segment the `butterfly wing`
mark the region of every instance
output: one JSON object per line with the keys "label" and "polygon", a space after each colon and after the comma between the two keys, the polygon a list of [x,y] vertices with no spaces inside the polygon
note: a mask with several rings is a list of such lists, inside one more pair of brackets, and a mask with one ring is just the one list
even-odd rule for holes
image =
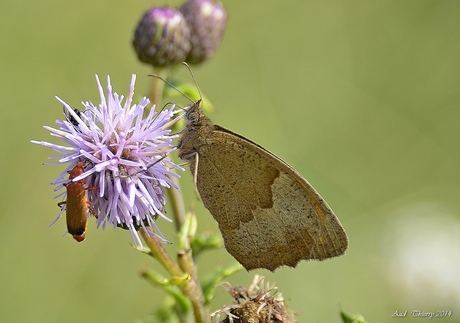
{"label": "butterfly wing", "polygon": [[[348,242],[346,234],[339,221],[327,204],[316,191],[304,178],[285,162],[255,143],[220,126],[213,126],[214,130],[203,139],[197,150],[199,157],[197,173],[197,186],[204,204],[216,220],[223,235],[226,249],[248,270],[258,268],[266,268],[273,271],[278,267],[284,265],[295,267],[300,260],[316,259],[321,260],[341,255],[346,251]],[[195,170],[194,160],[190,169]]]}

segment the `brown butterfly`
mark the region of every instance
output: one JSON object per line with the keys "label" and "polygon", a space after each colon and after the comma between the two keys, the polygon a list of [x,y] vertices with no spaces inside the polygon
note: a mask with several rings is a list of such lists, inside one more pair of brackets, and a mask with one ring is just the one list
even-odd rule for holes
{"label": "brown butterfly", "polygon": [[204,205],[211,213],[217,222],[222,233],[227,251],[237,259],[246,269],[265,268],[272,271],[283,265],[295,267],[299,261],[312,259],[321,260],[343,255],[348,245],[348,238],[340,222],[328,205],[310,184],[296,171],[284,161],[254,142],[217,125],[213,125],[200,108],[199,101],[189,107],[185,116],[187,124],[183,131],[178,145],[180,158],[188,162],[195,177],[196,185]]}

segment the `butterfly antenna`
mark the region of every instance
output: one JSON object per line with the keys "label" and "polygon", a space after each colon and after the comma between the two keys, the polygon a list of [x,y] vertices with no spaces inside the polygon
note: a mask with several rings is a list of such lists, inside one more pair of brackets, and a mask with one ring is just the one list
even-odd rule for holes
{"label": "butterfly antenna", "polygon": [[186,62],[182,62],[183,65],[188,69],[191,76],[194,82],[199,94],[200,100],[202,103],[202,94],[199,86],[198,85],[198,84],[190,67]]}
{"label": "butterfly antenna", "polygon": [[[162,77],[156,74],[149,74],[148,76],[154,77],[161,80],[162,81],[180,93],[190,101],[193,102],[195,101],[193,100],[183,92],[180,90],[170,82],[165,79]],[[201,98],[201,94],[200,92],[200,96]]]}

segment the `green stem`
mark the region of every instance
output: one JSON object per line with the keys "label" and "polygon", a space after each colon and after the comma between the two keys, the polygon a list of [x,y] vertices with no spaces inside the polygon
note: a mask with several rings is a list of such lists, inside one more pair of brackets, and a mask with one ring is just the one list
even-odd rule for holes
{"label": "green stem", "polygon": [[[177,256],[179,265],[182,271],[187,272],[190,276],[192,281],[198,282],[198,276],[196,271],[192,253],[192,248],[191,250],[189,241],[191,240],[187,239],[187,243],[188,247],[184,248],[183,250],[179,251]],[[198,285],[199,289],[195,292],[197,292],[196,297],[199,301],[200,308],[203,308],[204,311],[207,312],[204,306],[205,302],[205,298],[202,289],[200,285]],[[209,313],[206,313],[206,315],[209,319]],[[196,310],[195,305],[194,308]]]}
{"label": "green stem", "polygon": [[[164,81],[156,77],[152,77],[152,84],[149,95],[149,98],[152,104],[154,104],[157,111],[161,109],[162,100],[163,96],[163,90],[165,85]],[[164,67],[163,68],[157,67],[156,74],[162,78],[166,80],[167,78],[168,73],[168,69]]]}
{"label": "green stem", "polygon": [[[181,278],[184,282],[177,285],[185,296],[189,298],[192,304],[194,311],[195,322],[200,323],[210,323],[210,316],[205,305],[205,299],[202,288],[199,283],[193,258],[190,246],[191,235],[187,235],[185,243],[182,244],[178,253],[178,264],[170,257],[157,237],[144,230],[140,230],[143,238],[151,250],[151,255],[158,260],[173,278]],[[167,192],[169,200],[172,206],[173,215],[175,222],[176,233],[179,235],[186,221],[186,216],[185,205],[182,194],[178,191],[174,189],[168,189]],[[169,72],[168,68],[157,68],[156,74],[163,79],[152,77],[152,86],[150,90],[149,97],[151,102],[156,105],[157,112],[162,107],[163,91],[167,77]],[[177,178],[171,177],[171,179],[179,188],[179,182]]]}
{"label": "green stem", "polygon": [[176,277],[180,277],[184,275],[184,273],[180,268],[169,255],[157,237],[153,234],[149,234],[145,229],[141,229],[140,232],[143,238],[147,244],[150,249],[151,254],[167,271],[171,276]]}
{"label": "green stem", "polygon": [[174,262],[164,248],[162,244],[156,236],[148,233],[146,229],[141,229],[140,232],[151,251],[151,255],[161,263],[162,265],[172,277],[183,277],[185,273],[190,275],[190,278],[182,284],[178,284],[178,286],[181,290],[190,300],[194,309],[195,323],[210,323],[210,316],[204,305],[205,301],[201,288],[196,278],[196,275],[191,275],[187,272],[182,271],[180,267]]}
{"label": "green stem", "polygon": [[[169,71],[167,68],[156,67],[156,75],[160,76],[162,79],[156,77],[152,77],[152,84],[149,95],[149,98],[152,104],[155,104],[157,111],[159,110],[162,105],[163,91],[165,84]],[[170,188],[167,192],[168,196],[173,208],[173,212],[175,220],[176,232],[180,232],[179,231],[184,222],[185,216],[185,205],[182,194],[178,191]],[[171,177],[170,178],[179,188],[179,182],[177,178]]]}
{"label": "green stem", "polygon": [[[173,216],[175,220],[176,233],[179,232],[184,223],[186,211],[183,196],[180,190],[176,190],[171,188],[167,190],[167,194],[173,210]],[[179,189],[180,187],[178,178],[174,177],[169,177]]]}

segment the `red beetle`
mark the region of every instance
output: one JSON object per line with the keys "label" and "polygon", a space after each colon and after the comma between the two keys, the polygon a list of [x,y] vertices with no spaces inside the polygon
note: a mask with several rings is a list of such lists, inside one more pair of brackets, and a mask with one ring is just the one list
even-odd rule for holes
{"label": "red beetle", "polygon": [[69,171],[69,182],[63,185],[67,188],[67,200],[59,203],[58,206],[66,205],[66,217],[68,233],[70,233],[77,242],[81,242],[85,239],[88,223],[88,214],[87,216],[88,209],[97,218],[97,214],[90,204],[91,204],[87,199],[86,190],[94,190],[98,187],[85,187],[85,180],[72,181],[72,179],[80,175],[84,172],[85,162],[78,162],[74,168]]}

